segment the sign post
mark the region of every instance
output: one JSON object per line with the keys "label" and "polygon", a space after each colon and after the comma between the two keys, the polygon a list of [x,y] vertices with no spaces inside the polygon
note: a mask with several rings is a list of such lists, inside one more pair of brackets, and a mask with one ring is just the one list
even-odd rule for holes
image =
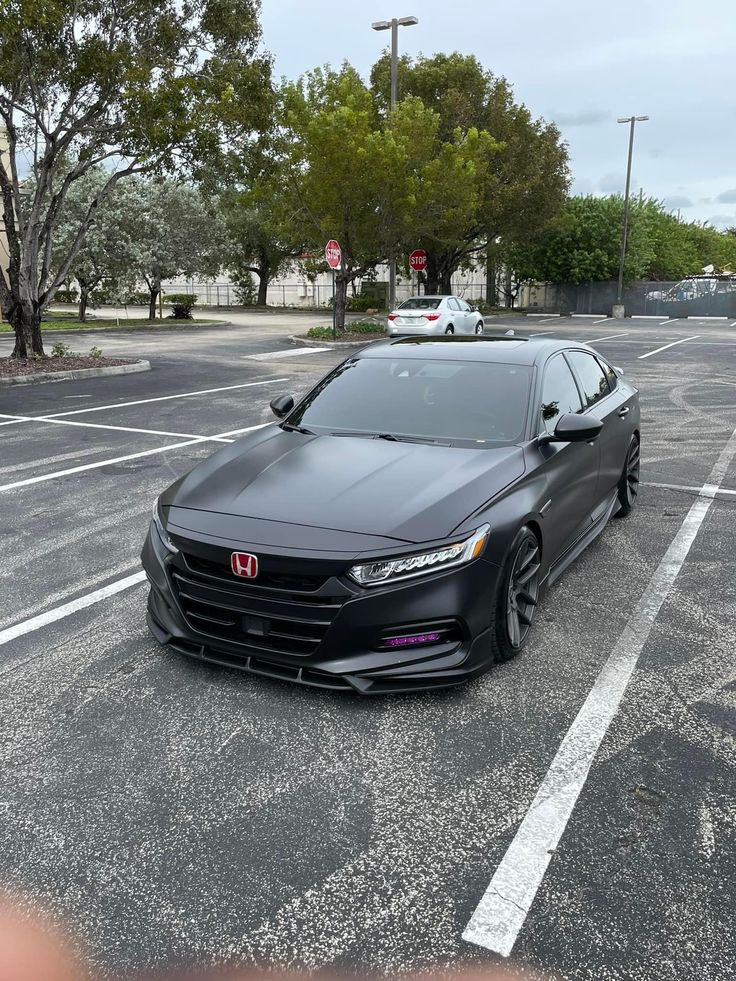
{"label": "sign post", "polygon": [[419,292],[419,274],[426,269],[428,259],[427,252],[422,249],[416,249],[411,252],[409,258],[409,265],[411,270],[417,274],[417,295]]}
{"label": "sign post", "polygon": [[340,244],[335,240],[329,240],[325,247],[325,259],[332,272],[332,293],[333,303],[332,307],[333,335],[333,340],[336,340],[336,313],[335,280],[335,270],[340,267],[342,257]]}

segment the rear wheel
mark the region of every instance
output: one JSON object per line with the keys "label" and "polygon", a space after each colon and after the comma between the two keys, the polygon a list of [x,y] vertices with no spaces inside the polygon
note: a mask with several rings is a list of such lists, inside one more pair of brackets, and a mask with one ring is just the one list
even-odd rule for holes
{"label": "rear wheel", "polygon": [[446,328],[445,333],[446,334],[454,334],[454,327],[451,325]]}
{"label": "rear wheel", "polygon": [[475,329],[475,335],[482,335],[484,332],[484,325],[482,320],[476,324]]}
{"label": "rear wheel", "polygon": [[538,602],[541,559],[540,545],[536,535],[525,525],[516,536],[503,569],[496,601],[496,613],[492,629],[493,655],[496,662],[505,662],[516,656],[526,645]]}
{"label": "rear wheel", "polygon": [[629,445],[625,465],[619,481],[617,492],[620,508],[616,516],[624,517],[633,510],[638,494],[640,471],[640,443],[637,436],[633,436]]}

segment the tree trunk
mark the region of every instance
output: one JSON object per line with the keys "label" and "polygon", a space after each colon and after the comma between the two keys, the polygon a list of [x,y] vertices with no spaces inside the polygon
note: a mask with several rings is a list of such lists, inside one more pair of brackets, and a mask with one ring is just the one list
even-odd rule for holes
{"label": "tree trunk", "polygon": [[440,292],[443,294],[452,294],[452,285],[451,283],[452,271],[444,269],[440,273]]}
{"label": "tree trunk", "polygon": [[494,250],[494,244],[489,242],[487,247],[486,262],[486,303],[493,307],[497,305],[497,275],[496,260]]}
{"label": "tree trunk", "polygon": [[505,273],[505,293],[507,300],[507,308],[513,308],[514,304],[514,299],[512,283],[512,272],[510,266],[507,266]]}
{"label": "tree trunk", "polygon": [[78,311],[78,319],[82,322],[86,322],[86,315],[89,298],[89,290],[82,288],[80,290],[80,297]]}
{"label": "tree trunk", "polygon": [[336,273],[335,288],[335,323],[337,331],[345,331],[345,326],[346,301],[348,284],[348,279],[347,274],[341,271]]}
{"label": "tree trunk", "polygon": [[263,267],[258,271],[259,279],[257,301],[257,305],[265,307],[267,304],[267,293],[270,277],[268,268]]}
{"label": "tree trunk", "polygon": [[149,286],[149,313],[148,317],[149,321],[156,321],[156,310],[158,297],[161,291],[160,281],[158,280]]}
{"label": "tree trunk", "polygon": [[7,318],[15,333],[15,344],[11,357],[18,359],[26,359],[32,356],[45,357],[40,325],[41,321],[41,315],[40,311],[25,308],[20,304],[16,304],[7,314]]}
{"label": "tree trunk", "polygon": [[434,262],[431,252],[428,256],[427,266],[424,272],[425,294],[430,295],[436,295],[439,290],[439,272],[435,260]]}

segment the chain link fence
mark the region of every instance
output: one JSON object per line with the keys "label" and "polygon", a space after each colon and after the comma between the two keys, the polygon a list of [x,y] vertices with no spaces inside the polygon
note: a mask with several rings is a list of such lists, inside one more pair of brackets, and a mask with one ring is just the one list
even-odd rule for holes
{"label": "chain link fence", "polygon": [[[736,276],[691,276],[679,281],[657,282],[637,282],[625,288],[622,299],[628,316],[661,316],[675,318],[691,316],[709,316],[736,317]],[[569,314],[573,313],[609,315],[617,298],[617,283],[612,281],[583,284],[535,284],[524,288],[520,296],[521,306],[528,311]]]}

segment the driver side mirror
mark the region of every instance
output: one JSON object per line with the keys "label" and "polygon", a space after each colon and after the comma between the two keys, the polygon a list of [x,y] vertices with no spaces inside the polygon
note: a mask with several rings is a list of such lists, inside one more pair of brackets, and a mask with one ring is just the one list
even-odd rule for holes
{"label": "driver side mirror", "polygon": [[270,403],[270,407],[274,414],[279,418],[285,417],[294,407],[294,398],[290,395],[284,395],[272,399]]}
{"label": "driver side mirror", "polygon": [[553,434],[543,434],[539,439],[539,445],[545,445],[551,442],[591,442],[598,437],[603,427],[603,421],[589,416],[576,414],[565,414],[558,420]]}

